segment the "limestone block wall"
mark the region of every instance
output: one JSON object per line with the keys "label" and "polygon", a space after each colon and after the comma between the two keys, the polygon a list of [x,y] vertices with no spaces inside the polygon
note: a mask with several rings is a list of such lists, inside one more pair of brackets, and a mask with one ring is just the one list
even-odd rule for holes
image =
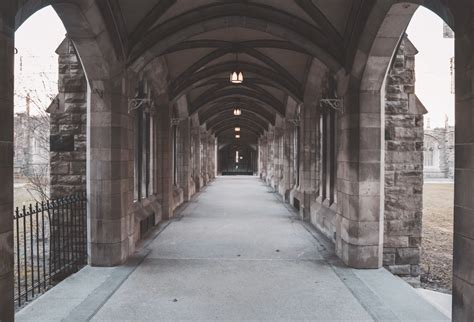
{"label": "limestone block wall", "polygon": [[[336,90],[334,77],[323,64],[316,61],[312,65],[306,86],[305,101],[301,104],[296,103],[281,124],[271,126],[259,140],[259,175],[269,185],[280,193],[290,204],[299,209],[302,218],[310,222],[331,240],[342,242],[338,249],[343,249],[351,242],[357,243],[361,235],[366,236],[367,242],[371,242],[372,225],[378,225],[378,222],[370,222],[362,227],[356,232],[347,232],[339,231],[340,236],[336,239],[338,225],[347,226],[352,219],[355,205],[355,197],[346,178],[353,180],[355,170],[352,161],[354,155],[338,155],[338,169],[322,168],[322,128],[320,128],[321,114],[328,113],[319,102],[323,98],[332,98]],[[419,276],[419,267],[421,231],[423,170],[423,116],[425,109],[414,93],[415,80],[414,65],[416,50],[406,37],[402,42],[387,77],[385,99],[385,198],[383,264],[394,273],[416,281]],[[342,129],[351,131],[352,115],[344,115],[339,112],[335,114],[336,138]],[[322,175],[327,182],[336,175],[335,187],[336,195],[322,197]],[[374,138],[378,129],[364,129],[363,135],[355,134],[351,138],[367,141],[366,137]],[[328,145],[334,144],[336,151],[340,151],[339,144],[351,145],[350,149],[355,150],[354,142],[340,142],[336,139]],[[285,148],[279,149],[279,139],[285,141]],[[370,196],[362,201],[367,202],[377,199]],[[299,141],[295,139],[297,134],[299,130]],[[326,133],[326,140],[332,133]],[[325,189],[334,189],[327,185]],[[288,101],[289,108],[293,102]],[[298,114],[302,116],[298,122]]]}
{"label": "limestone block wall", "polygon": [[404,277],[415,284],[419,281],[420,269],[420,250],[422,227],[423,158],[423,114],[427,112],[414,94],[415,86],[415,74],[414,70],[416,50],[406,36],[401,43],[386,80],[385,97],[385,197],[384,232],[383,265],[393,273]]}
{"label": "limestone block wall", "polygon": [[59,76],[58,85],[59,93],[48,109],[50,116],[50,194],[51,198],[56,198],[86,191],[86,139],[87,117],[87,81],[82,67],[72,43],[67,37],[57,49],[59,68]]}

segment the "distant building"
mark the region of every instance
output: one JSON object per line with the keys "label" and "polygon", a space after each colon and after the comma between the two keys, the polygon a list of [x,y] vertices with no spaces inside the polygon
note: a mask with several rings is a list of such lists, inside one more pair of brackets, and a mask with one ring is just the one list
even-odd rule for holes
{"label": "distant building", "polygon": [[445,21],[443,24],[443,37],[447,39],[454,39],[455,37],[454,31],[452,29]]}
{"label": "distant building", "polygon": [[[31,115],[27,113],[17,113],[14,117],[14,130],[15,134],[14,151],[14,174],[16,178],[21,178],[28,175],[40,172],[47,172],[49,168],[49,121],[47,116]],[[47,173],[42,174],[47,175]]]}
{"label": "distant building", "polygon": [[424,130],[424,177],[431,179],[454,179],[454,126],[449,126],[448,124],[443,128],[436,128],[432,129],[428,128]]}

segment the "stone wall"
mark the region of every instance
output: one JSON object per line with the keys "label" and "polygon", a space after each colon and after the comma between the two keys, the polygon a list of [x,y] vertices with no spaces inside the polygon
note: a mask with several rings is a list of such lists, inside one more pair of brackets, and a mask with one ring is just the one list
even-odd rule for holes
{"label": "stone wall", "polygon": [[[337,94],[336,76],[317,60],[313,61],[306,86],[304,102],[300,103],[288,101],[287,114],[284,120],[270,127],[259,140],[259,175],[267,184],[280,193],[285,200],[299,210],[300,217],[313,225],[328,238],[335,242],[342,258],[346,257],[351,248],[363,247],[371,254],[378,253],[378,231],[381,220],[374,220],[380,205],[380,193],[384,193],[385,201],[383,251],[383,265],[395,274],[402,276],[414,284],[419,283],[423,177],[423,115],[427,111],[414,93],[415,85],[414,67],[416,50],[406,36],[401,42],[386,80],[385,96],[385,185],[381,190],[378,182],[373,182],[362,193],[351,180],[363,178],[375,180],[379,172],[373,174],[375,161],[380,162],[380,157],[374,156],[371,145],[377,145],[377,139],[383,136],[371,112],[364,121],[368,127],[361,129],[360,133],[353,129],[354,115],[347,110],[342,111],[321,102],[323,98],[335,99]],[[369,256],[365,259],[355,258],[354,254],[349,254],[358,262],[353,267],[379,267],[382,263],[378,256]],[[356,148],[364,143],[370,157],[360,169],[354,161],[359,156]],[[368,207],[371,211],[365,211],[356,230],[344,230],[355,223],[354,212],[362,207]],[[294,139],[299,130],[299,140]]]}
{"label": "stone wall", "polygon": [[419,283],[420,267],[420,254],[422,219],[423,166],[423,114],[427,112],[415,94],[415,75],[414,70],[416,49],[406,36],[401,42],[386,80],[385,96],[386,100],[385,107],[385,200],[383,264],[393,273],[401,276],[415,284]]}
{"label": "stone wall", "polygon": [[58,85],[59,93],[48,109],[50,116],[50,194],[51,198],[56,198],[86,191],[86,140],[87,118],[87,83],[85,75],[78,57],[71,41],[66,38],[57,49],[59,68],[59,76]]}
{"label": "stone wall", "polygon": [[[59,70],[58,75],[58,94],[47,110],[50,115],[50,131],[49,135],[50,141],[50,198],[55,199],[76,194],[84,194],[86,190],[86,141],[87,119],[87,80],[72,42],[66,37],[57,49]],[[83,250],[86,246],[84,237],[87,229],[86,222],[80,212],[64,211],[60,214],[55,212],[51,219],[51,236],[50,241],[56,245],[50,252],[50,264],[53,271],[60,272],[54,277],[58,282],[66,276],[62,272],[62,264],[61,257],[66,256],[81,259],[77,264],[86,265],[85,258],[82,253],[74,254],[77,249]],[[65,229],[71,233],[64,235]]]}

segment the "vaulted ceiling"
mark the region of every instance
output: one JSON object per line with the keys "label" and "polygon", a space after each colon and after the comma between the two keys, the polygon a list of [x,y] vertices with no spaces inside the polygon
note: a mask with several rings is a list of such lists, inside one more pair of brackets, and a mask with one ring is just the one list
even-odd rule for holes
{"label": "vaulted ceiling", "polygon": [[[156,57],[163,57],[168,66],[169,76],[168,90],[172,100],[186,95],[190,115],[197,113],[202,124],[222,138],[232,138],[232,128],[240,126],[246,137],[257,139],[279,115],[284,117],[288,97],[302,103],[307,74],[312,58],[316,57],[334,71],[344,68],[350,70],[359,36],[375,0],[235,0],[97,0],[119,56],[130,65],[140,68]],[[243,70],[245,79],[241,85],[230,84],[229,73],[236,69]],[[242,116],[234,116],[232,109],[237,106],[242,109]]]}

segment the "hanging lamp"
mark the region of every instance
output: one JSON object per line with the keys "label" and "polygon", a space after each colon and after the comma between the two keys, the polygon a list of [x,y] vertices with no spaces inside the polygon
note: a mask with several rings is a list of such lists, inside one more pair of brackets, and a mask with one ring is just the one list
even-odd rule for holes
{"label": "hanging lamp", "polygon": [[238,52],[236,52],[236,62],[237,68],[233,71],[230,74],[230,82],[234,84],[239,84],[243,83],[244,79],[243,73],[242,72],[239,67],[238,54]]}

